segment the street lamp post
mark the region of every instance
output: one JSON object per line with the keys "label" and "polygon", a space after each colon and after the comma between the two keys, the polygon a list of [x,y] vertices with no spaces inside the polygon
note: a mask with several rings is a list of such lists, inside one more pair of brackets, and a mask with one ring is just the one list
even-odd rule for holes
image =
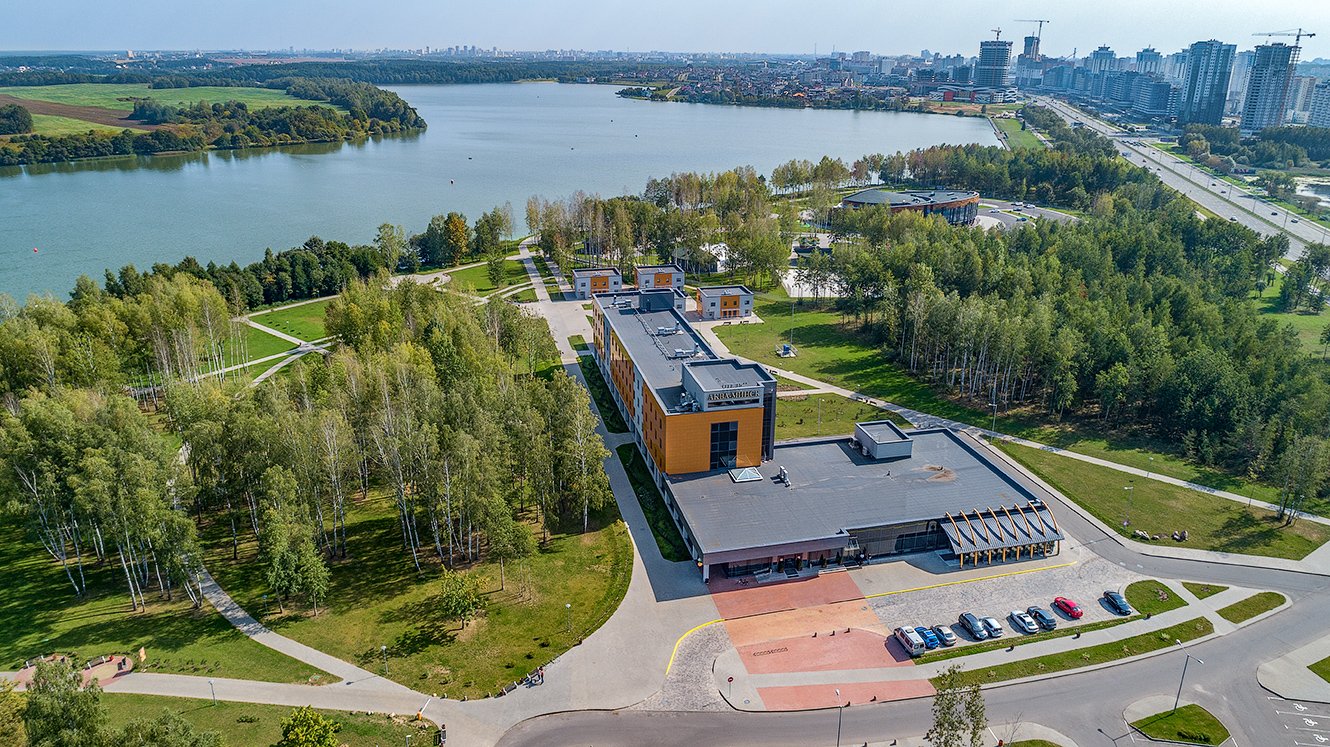
{"label": "street lamp post", "polygon": [[217,701],[215,693],[215,687],[214,682],[211,678],[208,681],[210,688],[212,702],[214,706],[217,704]]}
{"label": "street lamp post", "polygon": [[1134,489],[1134,485],[1128,485],[1123,488],[1127,495],[1127,507],[1125,524],[1129,524],[1131,504],[1131,496]]}
{"label": "street lamp post", "polygon": [[840,747],[841,743],[841,735],[843,711],[844,705],[840,698],[840,690],[835,688],[835,694],[837,698],[838,716],[837,729],[836,746]]}
{"label": "street lamp post", "polygon": [[384,672],[384,676],[387,677],[388,675],[388,663],[386,653],[387,648],[386,645],[381,645],[381,650],[383,658]]}
{"label": "street lamp post", "polygon": [[567,626],[568,632],[571,634],[573,630],[572,616],[571,607],[571,603],[566,603],[565,605],[567,612],[568,623]]}
{"label": "street lamp post", "polygon": [[1204,664],[1203,660],[1192,656],[1187,652],[1180,640],[1175,639],[1175,643],[1178,647],[1183,649],[1185,654],[1184,665],[1180,679],[1178,690],[1173,711],[1176,711],[1179,706],[1181,693],[1182,691],[1188,664],[1191,659],[1195,658],[1200,664]]}

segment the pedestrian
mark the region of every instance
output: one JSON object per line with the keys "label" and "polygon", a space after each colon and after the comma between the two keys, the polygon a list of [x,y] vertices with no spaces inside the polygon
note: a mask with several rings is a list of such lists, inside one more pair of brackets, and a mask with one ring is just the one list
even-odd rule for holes
{"label": "pedestrian", "polygon": [[542,666],[538,668],[539,684],[543,685],[545,680],[545,676],[544,667]]}

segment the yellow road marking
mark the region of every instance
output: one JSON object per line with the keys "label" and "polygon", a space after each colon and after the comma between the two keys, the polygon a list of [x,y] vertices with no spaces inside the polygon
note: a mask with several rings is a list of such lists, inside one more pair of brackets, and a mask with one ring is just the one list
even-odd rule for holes
{"label": "yellow road marking", "polygon": [[678,647],[682,644],[683,640],[695,632],[703,628],[714,624],[723,622],[722,618],[713,620],[697,625],[684,633],[677,639],[672,651],[665,673],[667,677],[677,656]]}
{"label": "yellow road marking", "polygon": [[951,581],[905,589],[894,590],[867,595],[863,598],[868,599],[950,586],[970,583],[1037,572],[1067,567],[1075,565],[1075,561],[1048,566],[1013,571],[970,579]]}

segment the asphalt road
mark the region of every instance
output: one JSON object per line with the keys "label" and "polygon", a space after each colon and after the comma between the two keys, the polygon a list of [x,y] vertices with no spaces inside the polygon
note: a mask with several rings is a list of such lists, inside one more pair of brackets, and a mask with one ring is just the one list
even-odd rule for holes
{"label": "asphalt road", "polygon": [[[1287,725],[1296,705],[1275,699],[1256,682],[1257,666],[1325,635],[1325,620],[1330,619],[1330,586],[1325,577],[1295,572],[1144,556],[1127,549],[1065,505],[1056,513],[1070,534],[1107,559],[1146,575],[1279,591],[1291,597],[1291,607],[1263,621],[1209,641],[1187,646],[1187,652],[1205,662],[1189,666],[1182,697],[1203,704],[1231,729],[1239,747],[1292,747],[1313,742],[1314,736]],[[786,713],[591,711],[550,714],[518,724],[498,744],[508,747],[579,745],[646,745],[666,747],[701,745],[835,745],[838,714],[836,710]],[[1176,694],[1184,656],[1180,650],[1140,661],[1018,685],[994,687],[985,691],[990,723],[1031,721],[1056,729],[1083,745],[1132,743],[1121,715],[1128,705],[1147,696]],[[878,742],[923,734],[931,726],[930,699],[848,707],[841,715],[842,745]],[[1330,728],[1321,734],[1330,740]]]}
{"label": "asphalt road", "polygon": [[1290,242],[1288,258],[1295,259],[1301,255],[1306,244],[1330,241],[1330,230],[1309,222],[1277,205],[1271,204],[1240,188],[1219,179],[1174,156],[1147,145],[1133,145],[1130,141],[1140,140],[1144,136],[1126,133],[1060,101],[1038,97],[1037,102],[1050,108],[1068,122],[1081,121],[1084,125],[1112,139],[1119,152],[1135,164],[1150,169],[1165,183],[1183,193],[1197,203],[1225,219],[1231,218],[1264,236],[1282,232],[1288,235]]}

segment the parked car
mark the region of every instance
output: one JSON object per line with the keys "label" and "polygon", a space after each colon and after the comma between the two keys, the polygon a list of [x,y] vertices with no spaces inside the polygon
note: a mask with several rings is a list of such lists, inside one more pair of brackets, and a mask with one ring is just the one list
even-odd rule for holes
{"label": "parked car", "polygon": [[919,626],[914,629],[924,641],[926,648],[930,650],[936,648],[940,645],[940,641],[936,635],[929,627]]}
{"label": "parked car", "polygon": [[934,625],[932,630],[939,640],[941,645],[945,647],[949,647],[955,645],[958,639],[954,632],[949,627],[942,625]]}
{"label": "parked car", "polygon": [[1054,630],[1057,624],[1056,618],[1052,616],[1049,612],[1038,606],[1032,606],[1027,608],[1026,612],[1040,627],[1046,630]]}
{"label": "parked car", "polygon": [[1053,599],[1053,606],[1068,616],[1073,619],[1080,619],[1083,615],[1083,610],[1075,602],[1068,598],[1059,596]]}
{"label": "parked car", "polygon": [[996,618],[990,617],[985,617],[980,621],[988,633],[990,638],[997,638],[1002,637],[1004,630],[1001,624]]}
{"label": "parked car", "polygon": [[1009,612],[1008,616],[1014,628],[1026,634],[1034,634],[1039,632],[1039,627],[1032,618],[1031,616],[1024,612],[1018,610],[1014,610]]}
{"label": "parked car", "polygon": [[1109,590],[1104,592],[1103,596],[1108,606],[1116,613],[1122,615],[1130,615],[1133,611],[1128,603],[1122,595],[1118,592]]}
{"label": "parked car", "polygon": [[1293,223],[1297,223],[1300,221],[1296,218],[1294,218],[1290,221]]}
{"label": "parked car", "polygon": [[958,619],[958,623],[976,640],[986,640],[989,636],[988,631],[976,616],[971,613],[967,612],[961,614]]}
{"label": "parked car", "polygon": [[897,627],[894,632],[894,637],[911,657],[915,657],[920,655],[926,651],[927,647],[923,639],[913,628],[905,627]]}

